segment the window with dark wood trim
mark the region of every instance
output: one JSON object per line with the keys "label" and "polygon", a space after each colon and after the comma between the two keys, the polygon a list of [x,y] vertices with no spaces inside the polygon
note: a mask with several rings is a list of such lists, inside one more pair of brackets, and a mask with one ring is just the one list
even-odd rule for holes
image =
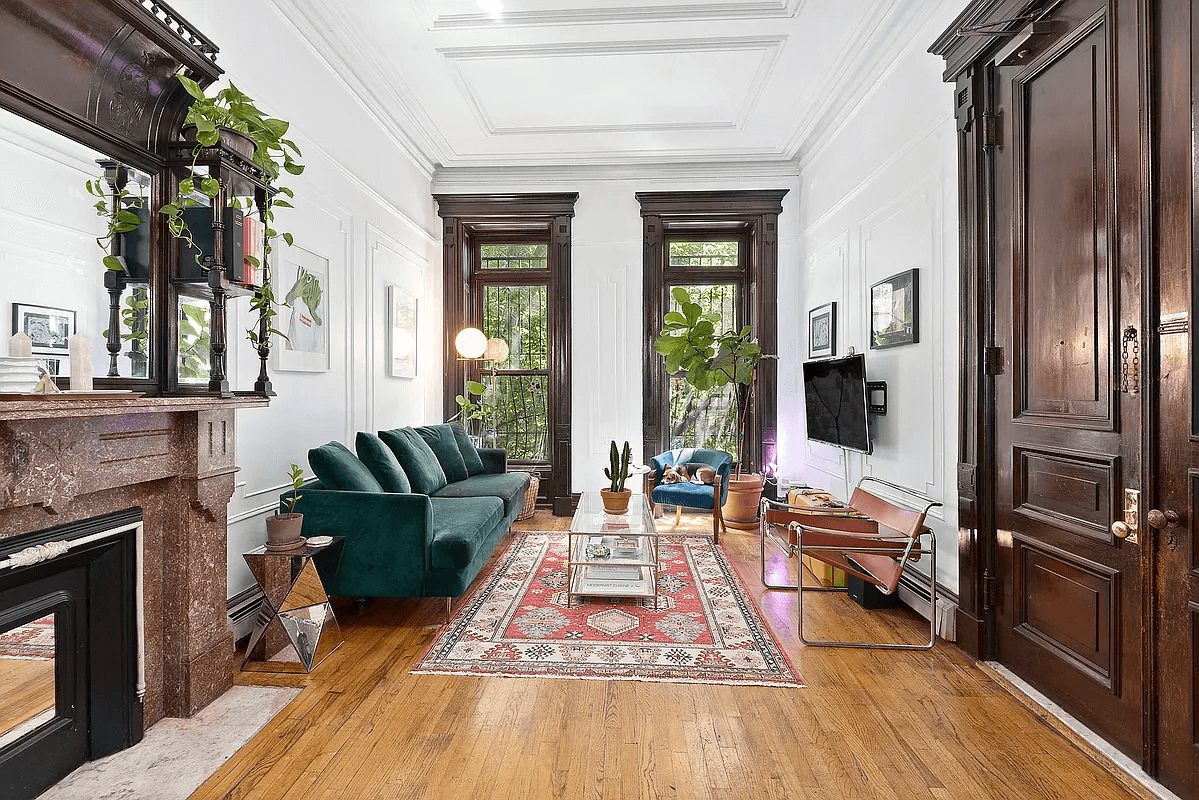
{"label": "window with dark wood trim", "polygon": [[[647,458],[670,448],[670,381],[663,358],[652,349],[670,301],[669,290],[674,285],[712,285],[729,282],[742,287],[735,304],[739,323],[752,325],[765,354],[778,354],[777,321],[778,219],[787,190],[680,192],[637,193],[643,221],[644,318],[646,335],[643,345],[645,410],[644,453]],[[748,411],[743,460],[745,468],[768,472],[775,461],[777,402],[777,361],[765,358],[759,366],[757,383]],[[669,241],[739,240],[738,267],[732,270],[726,263],[670,264]],[[742,392],[739,402],[745,402],[746,393]]]}
{"label": "window with dark wood trim", "polygon": [[[466,379],[476,379],[491,365],[458,360],[453,340],[462,327],[473,326],[490,333],[505,332],[512,338],[511,325],[534,319],[533,308],[544,304],[545,345],[520,342],[518,354],[497,367],[495,383],[500,387],[498,415],[510,411],[509,420],[494,419],[499,446],[509,449],[513,463],[541,477],[539,500],[549,504],[557,516],[571,514],[570,335],[570,269],[571,225],[577,193],[497,195],[434,195],[443,224],[444,304],[443,362],[445,367],[443,412],[447,420],[459,411],[454,397],[462,393]],[[515,408],[525,399],[544,404],[544,442],[536,442],[537,412],[516,420]],[[545,245],[544,260],[511,245]],[[487,318],[488,294],[493,308],[507,307],[507,319]]]}

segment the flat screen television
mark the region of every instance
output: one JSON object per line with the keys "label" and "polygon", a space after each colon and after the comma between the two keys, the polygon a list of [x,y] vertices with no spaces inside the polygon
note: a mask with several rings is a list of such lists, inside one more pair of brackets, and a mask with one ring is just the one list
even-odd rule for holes
{"label": "flat screen television", "polygon": [[872,450],[868,420],[865,357],[861,355],[852,355],[847,357],[807,362],[803,364],[807,435],[809,439],[869,454]]}

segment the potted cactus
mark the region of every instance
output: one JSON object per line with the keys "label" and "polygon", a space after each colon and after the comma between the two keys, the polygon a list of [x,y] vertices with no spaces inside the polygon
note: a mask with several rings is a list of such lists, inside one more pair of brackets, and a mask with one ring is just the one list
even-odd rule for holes
{"label": "potted cactus", "polygon": [[303,470],[293,462],[290,472],[292,488],[292,497],[281,500],[281,505],[287,506],[288,514],[279,514],[277,508],[274,515],[267,518],[267,548],[271,550],[291,549],[302,544],[304,540],[301,536],[303,514],[294,512],[295,505],[302,496],[297,493],[304,483]]}
{"label": "potted cactus", "polygon": [[622,514],[627,512],[631,491],[624,487],[630,472],[631,450],[628,440],[625,442],[622,450],[618,451],[616,442],[612,440],[610,448],[610,468],[605,468],[604,473],[611,483],[611,487],[600,491],[606,512],[613,514]]}

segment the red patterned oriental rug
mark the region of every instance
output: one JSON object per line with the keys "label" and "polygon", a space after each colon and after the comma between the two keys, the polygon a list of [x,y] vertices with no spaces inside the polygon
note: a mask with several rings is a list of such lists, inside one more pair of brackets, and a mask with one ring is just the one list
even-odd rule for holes
{"label": "red patterned oriental rug", "polygon": [[0,634],[0,658],[31,660],[52,660],[55,656],[55,639],[54,616],[49,615]]}
{"label": "red patterned oriental rug", "polygon": [[440,633],[412,672],[418,674],[615,679],[672,682],[802,687],[803,683],[722,549],[703,536],[662,536],[656,611],[653,599],[575,598],[567,608],[567,538],[565,533],[519,533],[482,584]]}

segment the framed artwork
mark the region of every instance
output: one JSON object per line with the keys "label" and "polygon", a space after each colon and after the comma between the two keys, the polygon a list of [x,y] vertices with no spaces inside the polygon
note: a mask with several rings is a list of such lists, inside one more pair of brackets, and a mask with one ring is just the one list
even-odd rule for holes
{"label": "framed artwork", "polygon": [[809,359],[832,357],[836,351],[835,339],[836,331],[836,302],[830,302],[809,311]]}
{"label": "framed artwork", "polygon": [[387,294],[389,327],[388,352],[388,374],[393,377],[404,378],[415,378],[417,373],[417,298],[395,285],[388,285]]}
{"label": "framed artwork", "polygon": [[69,338],[76,333],[76,312],[72,310],[19,303],[12,303],[13,334],[24,332],[31,337],[33,354],[68,356]]}
{"label": "framed artwork", "polygon": [[918,269],[914,268],[888,278],[873,285],[870,291],[871,349],[881,349],[917,343],[919,339],[919,300]]}
{"label": "framed artwork", "polygon": [[281,267],[276,268],[275,296],[287,304],[278,311],[277,326],[287,337],[276,342],[270,353],[275,362],[274,369],[282,371],[323,372],[330,370],[330,352],[328,307],[329,263],[327,259],[298,247],[291,246],[281,253]]}

